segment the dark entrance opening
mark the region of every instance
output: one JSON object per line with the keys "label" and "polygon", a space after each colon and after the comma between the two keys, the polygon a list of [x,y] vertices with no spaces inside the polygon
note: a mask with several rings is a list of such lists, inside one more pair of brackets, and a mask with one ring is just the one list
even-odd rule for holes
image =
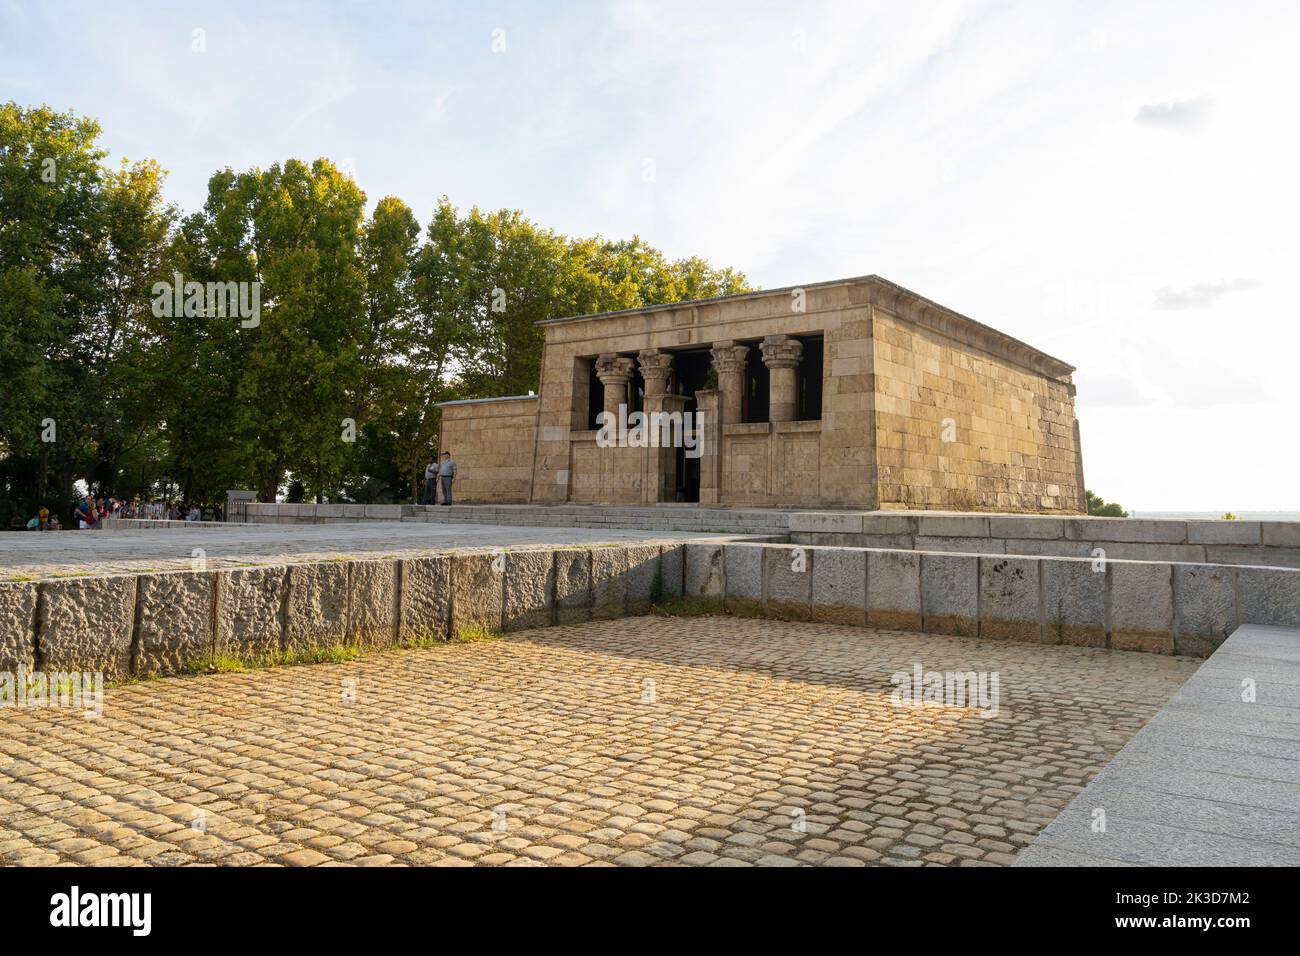
{"label": "dark entrance opening", "polygon": [[796,383],[797,408],[796,413],[797,421],[816,421],[821,419],[824,351],[824,336],[817,336],[797,337],[803,347]]}
{"label": "dark entrance opening", "polygon": [[769,403],[770,373],[763,359],[761,350],[756,342],[751,344],[746,360],[745,377],[745,389],[743,398],[742,419],[744,423],[757,423],[768,422],[770,414]]}

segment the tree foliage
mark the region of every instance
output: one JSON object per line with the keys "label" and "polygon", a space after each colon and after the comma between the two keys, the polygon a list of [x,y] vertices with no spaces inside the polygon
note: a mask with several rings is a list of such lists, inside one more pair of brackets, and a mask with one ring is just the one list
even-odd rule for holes
{"label": "tree foliage", "polygon": [[1089,490],[1086,490],[1087,513],[1091,516],[1128,518],[1130,514],[1119,504],[1113,502],[1109,503]]}
{"label": "tree foliage", "polygon": [[[229,488],[253,487],[265,501],[294,489],[307,496],[360,501],[410,500],[439,427],[436,403],[455,398],[524,393],[538,388],[542,337],[540,320],[749,291],[744,274],[694,258],[671,261],[641,239],[569,238],[534,223],[518,211],[458,210],[444,195],[423,229],[403,200],[385,196],[367,217],[367,198],[354,181],[326,159],[212,174],[204,207],[184,217],[163,199],[165,173],[151,160],[106,165],[95,120],[9,103],[0,108],[0,521],[44,502],[66,513],[79,481],[94,495],[168,495],[218,503]],[[256,320],[215,305],[210,291],[232,282],[260,292]],[[193,307],[167,290],[192,284],[209,293]]]}

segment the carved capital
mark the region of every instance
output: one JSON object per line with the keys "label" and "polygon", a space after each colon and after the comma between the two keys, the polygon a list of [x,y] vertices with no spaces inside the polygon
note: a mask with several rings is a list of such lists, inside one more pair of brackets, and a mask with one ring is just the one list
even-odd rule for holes
{"label": "carved capital", "polygon": [[604,386],[615,386],[626,385],[631,379],[635,370],[635,365],[633,359],[611,353],[607,353],[599,356],[596,361],[595,366],[597,375]]}
{"label": "carved capital", "polygon": [[672,370],[672,354],[652,349],[647,349],[639,352],[638,361],[641,373],[646,385],[646,395],[659,394],[665,391],[667,379]]}
{"label": "carved capital", "polygon": [[719,376],[730,373],[743,372],[750,346],[736,345],[731,341],[714,343],[711,354],[713,365]]}
{"label": "carved capital", "polygon": [[802,356],[802,343],[785,335],[774,335],[764,338],[760,345],[765,365],[770,369],[787,368],[797,368]]}

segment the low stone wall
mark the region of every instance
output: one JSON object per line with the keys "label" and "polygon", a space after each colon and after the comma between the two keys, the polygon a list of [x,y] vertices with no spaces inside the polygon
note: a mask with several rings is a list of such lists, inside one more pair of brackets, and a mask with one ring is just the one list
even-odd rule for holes
{"label": "low stone wall", "polygon": [[739,611],[753,606],[796,618],[966,636],[1206,656],[1241,624],[1300,626],[1300,570],[1293,569],[1051,557],[1029,557],[746,543],[687,543],[685,595],[716,598]]}
{"label": "low stone wall", "polygon": [[931,551],[1091,557],[1100,548],[1108,559],[1270,566],[1300,568],[1300,522],[1289,522],[1067,517],[1040,515],[988,515],[896,513],[794,512],[789,517],[790,539],[795,543],[803,544]]}
{"label": "low stone wall", "polygon": [[459,551],[442,554],[98,576],[82,575],[0,583],[0,669],[101,670],[108,679],[203,670],[216,656],[263,662],[346,645],[368,648],[414,645],[478,628],[503,631],[645,613],[653,596],[716,599],[724,606],[800,619],[965,636],[1205,656],[1242,623],[1300,627],[1300,569],[952,553],[725,542],[684,543],[679,541],[616,546]]}
{"label": "low stone wall", "polygon": [[682,543],[651,543],[615,547],[463,551],[417,557],[315,562],[124,575],[80,576],[0,583],[0,672],[27,669],[102,671],[108,680],[202,670],[217,656],[259,662],[344,645],[377,648],[444,640],[469,627],[497,631],[646,612],[658,573],[663,596],[681,595],[684,558]]}

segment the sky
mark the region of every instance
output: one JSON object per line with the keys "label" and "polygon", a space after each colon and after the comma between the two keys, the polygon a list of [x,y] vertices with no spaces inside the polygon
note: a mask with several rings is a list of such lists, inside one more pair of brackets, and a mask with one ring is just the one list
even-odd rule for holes
{"label": "sky", "polygon": [[876,273],[1073,364],[1088,488],[1140,511],[1300,510],[1300,334],[1291,280],[1300,261],[1300,133],[1295,98],[1300,89],[1299,2],[751,2],[638,0],[508,3],[89,3],[0,1],[0,100],[49,105],[100,119],[110,159],[155,157],[169,173],[167,197],[187,212],[201,207],[211,173],[326,155],[354,174],[371,203],[396,194],[426,223],[443,193],[460,207],[513,208],[566,235],[641,236],[672,257],[696,255],[741,269],[755,285],[773,288]]}

